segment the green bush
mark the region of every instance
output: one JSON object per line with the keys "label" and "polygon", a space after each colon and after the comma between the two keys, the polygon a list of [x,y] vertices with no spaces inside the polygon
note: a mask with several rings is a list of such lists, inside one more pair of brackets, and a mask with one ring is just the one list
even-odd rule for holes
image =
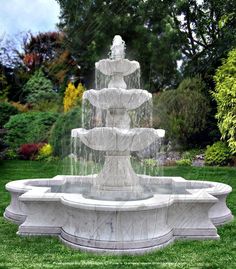
{"label": "green bush", "polygon": [[179,159],[181,160],[176,160],[176,165],[179,166],[191,166],[192,162],[191,159]]}
{"label": "green bush", "polygon": [[204,82],[201,78],[200,76],[196,76],[196,77],[189,78],[191,77],[186,78],[179,84],[178,89],[179,90],[186,90],[195,91],[204,92],[206,86]]}
{"label": "green bush", "polygon": [[[183,81],[176,90],[168,90],[163,92],[155,98],[154,105],[155,113],[159,119],[155,119],[157,128],[162,128],[166,130],[166,135],[167,139],[171,140],[174,144],[178,144],[185,147],[190,145],[194,146],[198,144],[198,138],[200,141],[200,136],[204,131],[206,127],[207,119],[208,114],[210,110],[210,106],[206,96],[202,93],[203,89],[196,88],[196,86],[194,91],[193,84],[191,88],[190,85],[189,78],[187,82]],[[199,83],[195,85],[201,85],[200,81]]]}
{"label": "green bush", "polygon": [[49,142],[52,146],[54,155],[64,157],[70,154],[71,147],[70,146],[71,133],[71,129],[78,128],[81,126],[81,109],[80,107],[76,107],[64,114],[61,114],[58,118],[53,127]]}
{"label": "green bush", "polygon": [[9,121],[10,117],[19,113],[17,109],[13,106],[10,104],[6,102],[0,102],[0,128],[4,128],[2,127]]}
{"label": "green bush", "polygon": [[4,140],[11,148],[15,149],[20,147],[20,145],[24,144],[44,142],[47,142],[49,137],[51,128],[58,116],[58,113],[44,112],[30,112],[28,113],[24,113],[12,116],[8,123],[4,126],[7,130],[7,134],[5,136]]}
{"label": "green bush", "polygon": [[53,85],[51,81],[44,76],[44,74],[41,69],[37,71],[36,71],[23,87],[23,91],[26,96],[26,101],[29,103],[35,104],[39,104],[43,102],[48,102],[53,101],[57,99],[58,95],[53,89]]}
{"label": "green bush", "polygon": [[226,143],[219,141],[210,146],[207,146],[207,148],[205,152],[205,164],[213,166],[213,165],[220,166],[227,165],[229,162],[231,157],[231,153]]}
{"label": "green bush", "polygon": [[4,159],[9,160],[14,160],[19,158],[19,156],[17,152],[15,150],[11,149],[8,149],[4,151]]}

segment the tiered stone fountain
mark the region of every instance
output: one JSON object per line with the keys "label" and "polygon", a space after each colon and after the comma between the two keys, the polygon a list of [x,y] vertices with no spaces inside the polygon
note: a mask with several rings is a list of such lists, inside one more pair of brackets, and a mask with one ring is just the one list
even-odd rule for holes
{"label": "tiered stone fountain", "polygon": [[148,128],[131,128],[130,122],[129,111],[137,108],[152,98],[149,92],[139,89],[127,89],[124,77],[130,75],[140,67],[138,62],[124,59],[125,45],[120,36],[115,36],[111,49],[111,58],[96,62],[96,69],[105,75],[110,77],[109,87],[99,90],[90,90],[85,92],[83,98],[87,100],[95,107],[106,111],[106,121],[104,127],[96,127],[88,130],[80,128],[72,130],[72,136],[74,140],[80,139],[86,146],[94,150],[106,152],[105,163],[99,175],[74,176],[57,176],[52,179],[39,179],[14,181],[7,184],[6,188],[11,194],[11,202],[5,211],[5,218],[19,224],[19,235],[58,235],[63,242],[73,247],[85,250],[99,252],[126,253],[141,253],[166,246],[175,239],[187,238],[192,239],[218,239],[216,226],[226,223],[232,219],[232,215],[226,204],[226,197],[231,191],[231,187],[221,183],[198,181],[188,181],[179,177],[153,177],[145,175],[137,175],[134,171],[130,162],[130,152],[143,150],[156,140],[164,137],[165,131]]}

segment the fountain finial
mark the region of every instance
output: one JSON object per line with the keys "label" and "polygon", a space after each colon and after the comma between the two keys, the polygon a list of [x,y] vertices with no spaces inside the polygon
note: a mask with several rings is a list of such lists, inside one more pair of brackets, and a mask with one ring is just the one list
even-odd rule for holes
{"label": "fountain finial", "polygon": [[124,59],[125,57],[125,42],[120,35],[115,35],[113,39],[113,42],[111,46],[110,58],[113,59]]}

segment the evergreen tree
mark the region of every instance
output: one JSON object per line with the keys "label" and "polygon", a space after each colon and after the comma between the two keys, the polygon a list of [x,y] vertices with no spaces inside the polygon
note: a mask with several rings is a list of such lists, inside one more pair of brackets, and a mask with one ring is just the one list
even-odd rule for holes
{"label": "evergreen tree", "polygon": [[38,104],[42,102],[55,100],[57,98],[57,94],[53,89],[53,85],[51,81],[45,77],[45,76],[41,69],[38,69],[34,74],[27,82],[23,87],[23,91],[26,97],[26,101],[29,103],[34,104]]}

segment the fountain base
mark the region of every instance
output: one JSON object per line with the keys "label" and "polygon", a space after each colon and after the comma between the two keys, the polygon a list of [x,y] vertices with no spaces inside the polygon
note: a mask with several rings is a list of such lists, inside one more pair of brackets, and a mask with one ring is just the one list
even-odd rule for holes
{"label": "fountain base", "polygon": [[[112,201],[89,199],[82,196],[86,185],[92,187],[94,176],[75,177],[71,176],[57,176],[53,180],[49,179],[21,180],[8,183],[6,187],[11,194],[11,202],[4,214],[5,218],[19,224],[19,235],[57,235],[66,244],[74,248],[89,251],[115,253],[119,254],[126,253],[138,254],[164,247],[177,239],[219,239],[216,227],[230,221],[233,217],[225,202],[227,196],[231,191],[231,187],[221,183],[198,181],[187,181],[181,178],[177,178],[138,176],[141,187],[148,178],[153,192],[153,197],[147,199],[131,201]],[[81,193],[76,194],[71,192],[77,184],[81,184]],[[72,184],[65,187],[64,184]]]}

